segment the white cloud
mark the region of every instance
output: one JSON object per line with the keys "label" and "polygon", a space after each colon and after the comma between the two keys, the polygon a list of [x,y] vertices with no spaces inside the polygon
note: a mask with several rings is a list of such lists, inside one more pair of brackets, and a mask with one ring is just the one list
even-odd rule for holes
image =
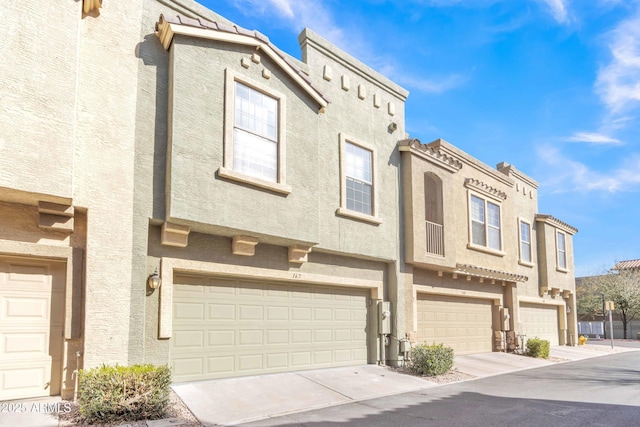
{"label": "white cloud", "polygon": [[430,93],[442,93],[455,88],[461,86],[467,82],[469,78],[460,74],[453,74],[448,76],[428,78],[404,75],[395,75],[395,72],[393,76],[401,85],[406,86],[421,92]]}
{"label": "white cloud", "polygon": [[267,0],[266,3],[270,3],[272,5],[282,14],[288,18],[292,18],[294,17],[294,13],[291,6],[291,1],[287,0]]}
{"label": "white cloud", "polygon": [[620,140],[600,133],[592,132],[577,132],[570,137],[566,138],[567,141],[576,142],[581,142],[599,145],[620,145],[623,143]]}
{"label": "white cloud", "polygon": [[540,0],[546,5],[550,13],[557,22],[562,24],[568,22],[569,18],[568,14],[567,7],[568,0]]}
{"label": "white cloud", "polygon": [[247,13],[256,14],[267,16],[271,19],[279,21],[296,33],[300,32],[303,28],[308,27],[333,43],[339,46],[345,46],[351,38],[347,39],[344,35],[343,29],[336,23],[330,10],[319,0],[309,0],[305,1],[297,0],[234,0],[233,4],[239,10]]}
{"label": "white cloud", "polygon": [[575,191],[587,192],[594,191],[601,191],[611,193],[640,191],[640,155],[636,154],[627,157],[623,164],[609,171],[597,171],[580,162],[567,158],[554,146],[546,145],[539,148],[537,154],[544,164],[545,168],[551,174],[544,181],[544,187],[556,193]]}
{"label": "white cloud", "polygon": [[606,105],[612,115],[617,115],[624,111],[637,107],[640,103],[640,13],[634,17],[622,22],[609,34],[610,40],[609,47],[612,57],[610,63],[600,69],[595,86],[597,92]]}
{"label": "white cloud", "polygon": [[[320,0],[234,0],[234,4],[237,9],[263,15],[273,19],[278,20],[296,34],[306,27],[310,28],[324,38],[384,75],[413,90],[429,93],[441,93],[464,84],[469,78],[459,74],[454,74],[442,77],[427,77],[407,74],[397,68],[398,59],[387,55],[381,55],[368,37],[356,28],[346,30],[337,24],[332,11]],[[439,3],[455,3],[461,0],[444,0]],[[483,2],[496,0],[482,0]]]}

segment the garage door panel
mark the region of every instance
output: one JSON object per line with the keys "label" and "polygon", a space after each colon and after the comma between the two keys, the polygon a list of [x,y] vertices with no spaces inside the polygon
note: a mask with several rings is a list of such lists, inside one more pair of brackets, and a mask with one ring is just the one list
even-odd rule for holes
{"label": "garage door panel", "polygon": [[267,321],[285,321],[289,320],[289,307],[285,306],[268,306],[267,309]]}
{"label": "garage door panel", "polygon": [[537,304],[532,304],[522,303],[520,306],[520,319],[522,332],[529,338],[537,337],[549,341],[551,345],[559,345],[559,339],[558,310],[557,306],[548,306]]}
{"label": "garage door panel", "polygon": [[[206,283],[206,285],[185,285],[179,282],[174,289],[174,331],[171,354],[175,382],[246,375],[339,365],[367,363],[366,319],[368,290],[260,282],[232,281],[209,278],[204,281],[186,277],[192,283]],[[196,356],[200,356],[208,363],[198,362],[196,369],[187,367]],[[192,308],[194,304],[206,307],[207,318],[203,319],[200,314],[204,310]],[[174,280],[179,280],[183,277],[177,274]],[[202,337],[207,337],[206,342],[202,343]],[[201,289],[194,292],[193,287]]]}
{"label": "garage door panel", "polygon": [[63,263],[53,263],[12,258],[0,258],[0,400],[57,395],[60,391],[63,345],[65,268]]}
{"label": "garage door panel", "polygon": [[467,298],[425,294],[418,294],[418,341],[429,344],[442,343],[453,348],[456,354],[466,354],[492,351],[492,301],[487,299]]}

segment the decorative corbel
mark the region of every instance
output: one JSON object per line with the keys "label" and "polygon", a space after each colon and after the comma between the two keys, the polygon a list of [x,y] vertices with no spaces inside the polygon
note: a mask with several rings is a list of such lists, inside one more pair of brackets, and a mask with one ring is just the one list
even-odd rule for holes
{"label": "decorative corbel", "polygon": [[247,256],[251,256],[255,255],[255,247],[258,243],[258,239],[254,237],[246,236],[234,236],[232,242],[232,253],[235,255]]}
{"label": "decorative corbel", "polygon": [[289,262],[296,263],[303,263],[308,261],[308,253],[311,252],[312,247],[304,245],[293,245],[289,246],[288,255]]}

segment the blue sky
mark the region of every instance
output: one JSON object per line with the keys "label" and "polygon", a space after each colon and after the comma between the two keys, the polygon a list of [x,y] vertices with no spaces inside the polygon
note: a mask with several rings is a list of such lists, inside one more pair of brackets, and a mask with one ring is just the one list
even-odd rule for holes
{"label": "blue sky", "polygon": [[621,260],[640,258],[640,0],[412,0],[396,1],[374,0],[197,0],[204,5],[241,26],[261,31],[279,48],[300,59],[297,35],[306,26],[410,91],[406,106],[407,133],[425,143],[441,137],[491,166],[505,160],[539,182],[539,211],[556,217],[580,229],[574,238],[576,276],[595,274]]}

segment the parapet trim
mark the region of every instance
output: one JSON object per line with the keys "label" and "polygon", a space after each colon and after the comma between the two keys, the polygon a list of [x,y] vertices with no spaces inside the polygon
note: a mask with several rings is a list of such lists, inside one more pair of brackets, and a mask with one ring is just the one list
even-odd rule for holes
{"label": "parapet trim", "polygon": [[409,152],[451,172],[456,173],[462,168],[463,164],[461,161],[454,157],[444,153],[439,149],[423,144],[417,139],[407,139],[399,141],[399,151],[404,151]]}
{"label": "parapet trim", "polygon": [[312,98],[318,103],[321,112],[327,107],[329,100],[321,91],[314,86],[308,76],[285,54],[272,44],[266,36],[257,31],[250,31],[236,25],[232,25],[220,22],[210,22],[200,18],[194,19],[179,15],[171,17],[161,14],[159,20],[156,24],[156,34],[167,51],[170,47],[175,35],[181,35],[206,39],[254,47],[267,55],[283,70]]}

